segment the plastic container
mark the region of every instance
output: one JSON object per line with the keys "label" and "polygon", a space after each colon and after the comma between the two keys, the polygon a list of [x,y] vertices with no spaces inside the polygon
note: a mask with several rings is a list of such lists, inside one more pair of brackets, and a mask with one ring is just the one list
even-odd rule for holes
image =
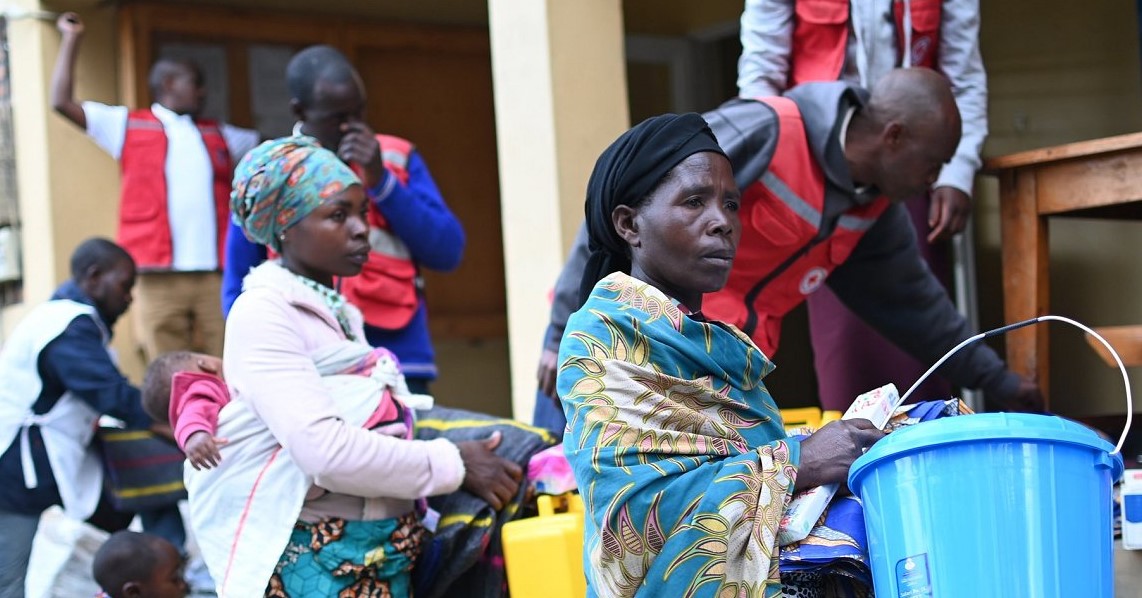
{"label": "plastic container", "polygon": [[1122,487],[1121,488],[1122,512],[1122,547],[1129,550],[1142,550],[1142,469],[1125,470]]}
{"label": "plastic container", "polygon": [[[582,501],[577,493],[555,497],[543,495],[537,498],[539,516],[510,522],[502,527],[502,541],[511,598],[580,598],[586,594],[586,581],[583,568],[584,515]],[[562,507],[566,512],[556,513]]]}
{"label": "plastic container", "polygon": [[1113,596],[1112,483],[1122,475],[1123,461],[1110,444],[1079,424],[1052,416],[994,413],[935,420],[896,431],[873,446],[849,469],[849,488],[862,499],[876,596],[880,598],[1043,597],[1079,596],[1089,598]]}

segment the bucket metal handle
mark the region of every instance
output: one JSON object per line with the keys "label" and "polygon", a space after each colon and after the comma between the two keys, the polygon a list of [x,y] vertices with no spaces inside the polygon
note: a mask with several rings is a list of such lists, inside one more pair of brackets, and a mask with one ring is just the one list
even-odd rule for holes
{"label": "bucket metal handle", "polygon": [[1070,324],[1080,329],[1098,339],[1114,358],[1124,381],[1127,407],[1125,426],[1112,454],[1120,453],[1132,424],[1133,407],[1131,389],[1127,372],[1123,363],[1118,354],[1108,341],[1092,329],[1074,320],[1065,317],[1052,315],[1045,315],[1000,327],[971,336],[958,344],[946,353],[919,378],[898,400],[890,412],[894,412],[914,391],[950,357],[969,344],[988,337],[1000,335],[1015,329],[1050,320],[1058,321]]}

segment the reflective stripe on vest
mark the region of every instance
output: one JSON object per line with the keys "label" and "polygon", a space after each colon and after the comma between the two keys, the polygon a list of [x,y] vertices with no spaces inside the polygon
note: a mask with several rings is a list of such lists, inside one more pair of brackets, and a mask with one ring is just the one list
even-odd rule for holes
{"label": "reflective stripe on vest", "polygon": [[[383,162],[392,169],[402,171],[404,175],[400,177],[403,182],[407,183],[408,174],[407,169],[411,148],[411,144],[397,137],[377,135],[379,143],[383,137],[386,141],[383,143],[389,143],[390,147],[386,149],[383,144],[381,153]],[[397,143],[392,140],[399,140],[407,144],[407,147],[396,149],[391,145]]]}
{"label": "reflective stripe on vest", "polygon": [[[346,299],[359,308],[366,323],[373,327],[388,330],[396,330],[405,327],[416,314],[421,300],[419,271],[407,246],[391,229],[376,206],[371,201],[368,217],[370,227],[369,236],[371,253],[359,276],[341,279],[341,291]],[[409,176],[407,168],[413,147],[412,143],[399,137],[377,134],[377,138],[385,168],[402,184],[408,184]]]}
{"label": "reflective stripe on vest", "polygon": [[882,197],[866,205],[854,207],[841,216],[830,234],[820,238],[826,189],[824,174],[814,158],[797,105],[787,98],[774,97],[763,100],[775,110],[779,119],[778,142],[768,170],[759,181],[746,188],[740,209],[742,234],[735,263],[726,286],[704,298],[703,310],[709,317],[734,324],[748,334],[765,354],[772,355],[778,347],[782,317],[820,287],[830,272],[850,255],[862,235],[872,226],[889,203]]}
{"label": "reflective stripe on vest", "polygon": [[[117,241],[130,254],[140,269],[166,269],[172,265],[173,251],[167,200],[165,169],[168,145],[163,125],[150,109],[135,110],[129,113],[120,163],[121,173],[121,195]],[[201,135],[213,170],[212,189],[216,220],[216,236],[219,269],[224,263],[226,229],[228,225],[232,164],[227,145],[217,124],[213,121],[197,120],[196,124]]]}
{"label": "reflective stripe on vest", "polygon": [[[850,29],[850,0],[796,0],[788,86],[790,88],[808,81],[837,81],[843,72]],[[941,0],[893,0],[893,19],[896,26],[897,65],[906,66],[902,62],[905,55],[909,55],[911,66],[935,67],[938,56],[939,28],[941,17]],[[905,29],[905,15],[907,7],[911,23],[910,31]],[[910,45],[910,52],[905,52],[905,43]]]}

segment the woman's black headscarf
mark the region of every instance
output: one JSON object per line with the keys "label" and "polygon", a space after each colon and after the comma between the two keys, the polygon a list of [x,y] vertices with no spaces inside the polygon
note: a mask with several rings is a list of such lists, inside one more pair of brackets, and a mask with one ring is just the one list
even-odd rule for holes
{"label": "woman's black headscarf", "polygon": [[725,155],[705,120],[697,113],[665,114],[647,119],[624,133],[603,152],[597,161],[588,183],[585,206],[590,255],[583,273],[580,289],[580,306],[585,302],[597,282],[615,271],[630,273],[631,265],[628,245],[615,231],[612,221],[612,212],[620,205],[635,205],[654,189],[673,168],[691,155],[702,152],[713,152]]}

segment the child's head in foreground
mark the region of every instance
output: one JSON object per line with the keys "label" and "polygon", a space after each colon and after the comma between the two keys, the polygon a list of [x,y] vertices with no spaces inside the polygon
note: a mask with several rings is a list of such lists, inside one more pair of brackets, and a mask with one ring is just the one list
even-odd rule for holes
{"label": "child's head in foreground", "polygon": [[153,420],[160,423],[170,424],[169,411],[172,377],[179,372],[197,372],[222,377],[222,362],[220,358],[206,354],[183,351],[176,351],[161,355],[148,365],[141,390],[143,407]]}
{"label": "child's head in foreground", "polygon": [[185,598],[189,590],[183,571],[184,560],[173,545],[165,539],[154,535],[129,531],[122,531],[112,534],[96,553],[93,562],[93,575],[105,594],[111,598]]}

